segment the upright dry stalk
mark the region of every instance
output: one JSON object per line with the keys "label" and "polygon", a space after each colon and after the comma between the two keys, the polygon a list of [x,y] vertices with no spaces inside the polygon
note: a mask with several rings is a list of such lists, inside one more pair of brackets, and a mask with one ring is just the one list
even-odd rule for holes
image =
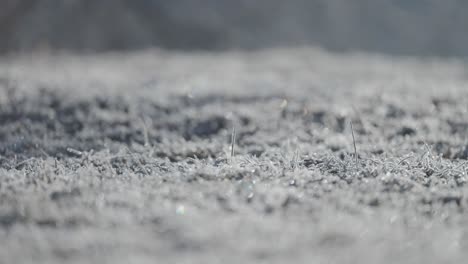
{"label": "upright dry stalk", "polygon": [[354,151],[355,159],[356,167],[358,167],[358,156],[357,152],[356,143],[354,132],[353,124],[351,120],[350,123],[351,130],[353,141]]}
{"label": "upright dry stalk", "polygon": [[232,162],[235,152],[235,148],[236,134],[236,130],[234,126],[232,131],[231,138],[231,162]]}
{"label": "upright dry stalk", "polygon": [[150,145],[149,142],[149,135],[148,128],[145,121],[144,117],[140,117],[140,121],[142,125],[143,131],[142,129],[144,140],[144,146],[147,147]]}

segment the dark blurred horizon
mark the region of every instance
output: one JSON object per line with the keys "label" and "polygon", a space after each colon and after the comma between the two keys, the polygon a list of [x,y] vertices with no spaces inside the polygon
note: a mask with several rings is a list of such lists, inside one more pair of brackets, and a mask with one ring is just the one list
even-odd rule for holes
{"label": "dark blurred horizon", "polygon": [[76,52],[95,52],[115,50],[132,50],[153,47],[169,49],[201,50],[257,49],[282,46],[313,45],[336,51],[353,51],[374,52],[395,55],[468,57],[468,1],[458,0],[307,0],[237,0],[205,0],[200,2],[188,0],[3,0],[0,6],[0,53],[25,52],[40,50],[68,50]]}

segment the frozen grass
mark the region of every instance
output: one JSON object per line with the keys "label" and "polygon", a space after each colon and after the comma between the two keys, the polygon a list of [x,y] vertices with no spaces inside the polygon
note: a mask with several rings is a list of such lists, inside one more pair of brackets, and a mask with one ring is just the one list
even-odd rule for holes
{"label": "frozen grass", "polygon": [[[164,262],[234,263],[260,261],[278,263],[290,261],[309,263],[459,263],[465,259],[468,242],[466,223],[468,201],[466,184],[468,169],[467,112],[468,98],[465,65],[455,61],[424,61],[355,55],[334,55],[311,49],[275,50],[244,54],[167,54],[161,51],[76,58],[72,56],[40,57],[31,62],[26,58],[11,58],[0,63],[0,121],[0,238],[3,242],[0,259],[10,262],[78,263],[82,262],[153,263],[155,258]],[[41,60],[40,69],[33,64]]]}

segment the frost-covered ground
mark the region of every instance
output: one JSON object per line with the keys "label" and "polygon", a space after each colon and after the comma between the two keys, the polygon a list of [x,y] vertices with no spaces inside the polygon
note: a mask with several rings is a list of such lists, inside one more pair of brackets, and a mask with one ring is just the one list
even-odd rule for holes
{"label": "frost-covered ground", "polygon": [[[399,58],[362,54],[331,54],[312,48],[250,52],[198,53],[169,53],[157,50],[84,56],[62,55],[5,56],[0,63],[0,263],[247,263],[462,263],[468,256],[468,69],[462,61],[449,60]],[[230,141],[233,127],[237,132],[233,158],[230,154]],[[358,160],[354,155],[351,120],[354,126]]]}

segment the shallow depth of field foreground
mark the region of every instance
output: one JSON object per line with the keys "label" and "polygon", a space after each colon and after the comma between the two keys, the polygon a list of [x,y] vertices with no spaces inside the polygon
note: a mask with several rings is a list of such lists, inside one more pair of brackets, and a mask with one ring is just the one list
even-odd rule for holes
{"label": "shallow depth of field foreground", "polygon": [[[188,53],[153,50],[128,53],[108,53],[96,56],[50,55],[8,56],[0,59],[0,259],[3,263],[258,263],[463,263],[468,257],[468,67],[459,60],[417,59],[358,54],[335,54],[312,48],[299,49],[275,49],[253,52]],[[231,156],[231,138],[235,128],[234,156]],[[353,133],[357,152],[355,156]]]}

